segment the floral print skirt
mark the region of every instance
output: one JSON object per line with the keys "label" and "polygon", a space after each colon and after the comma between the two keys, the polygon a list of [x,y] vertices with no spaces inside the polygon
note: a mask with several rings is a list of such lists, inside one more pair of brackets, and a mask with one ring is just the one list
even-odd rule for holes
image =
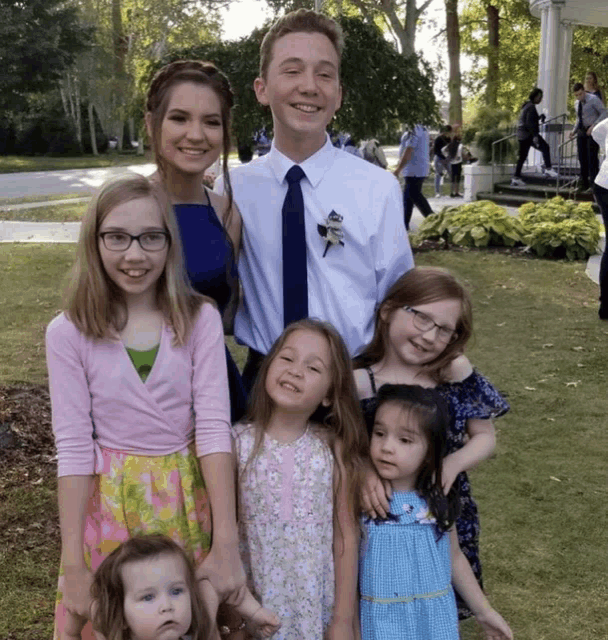
{"label": "floral print skirt", "polygon": [[[210,550],[212,521],[209,503],[198,460],[192,444],[186,451],[157,457],[134,455],[102,448],[97,472],[92,481],[86,514],[84,537],[84,558],[91,571],[95,572],[105,557],[126,540],[141,533],[161,533],[170,537],[186,549],[197,565],[202,561]],[[60,568],[55,614],[54,640],[58,640],[64,627],[66,611],[62,603],[63,567]],[[95,640],[91,625],[89,621],[82,632],[82,640]]]}

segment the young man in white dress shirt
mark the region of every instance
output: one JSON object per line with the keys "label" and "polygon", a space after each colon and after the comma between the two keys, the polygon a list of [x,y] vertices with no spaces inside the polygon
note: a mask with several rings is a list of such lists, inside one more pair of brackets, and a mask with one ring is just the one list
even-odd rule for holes
{"label": "young man in white dress shirt", "polygon": [[[286,174],[297,163],[305,173],[300,183],[304,204],[308,315],[330,322],[337,328],[354,357],[372,338],[375,309],[396,279],[413,266],[413,258],[403,220],[403,203],[398,182],[390,173],[332,146],[325,129],[341,105],[340,61],[343,45],[341,28],[330,18],[309,10],[301,9],[278,19],[265,37],[261,47],[260,77],[255,80],[254,87],[259,103],[270,106],[273,115],[274,137],[270,153],[231,171],[231,178],[235,200],[242,214],[243,234],[239,270],[244,296],[235,321],[235,337],[251,349],[244,376],[246,384],[251,384],[263,355],[267,353],[284,328],[283,299],[282,209],[288,190]],[[338,234],[326,234],[330,226],[337,227]]]}

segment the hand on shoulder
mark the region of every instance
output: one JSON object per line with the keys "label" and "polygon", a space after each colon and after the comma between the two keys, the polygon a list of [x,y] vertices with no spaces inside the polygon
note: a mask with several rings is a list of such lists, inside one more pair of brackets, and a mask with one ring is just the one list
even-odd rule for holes
{"label": "hand on shoulder", "polygon": [[468,358],[464,355],[461,355],[456,358],[448,365],[446,378],[451,382],[461,382],[467,378],[473,372],[473,368]]}
{"label": "hand on shoulder", "polygon": [[361,400],[374,396],[370,381],[368,371],[364,368],[353,370],[353,374],[357,391],[358,400]]}

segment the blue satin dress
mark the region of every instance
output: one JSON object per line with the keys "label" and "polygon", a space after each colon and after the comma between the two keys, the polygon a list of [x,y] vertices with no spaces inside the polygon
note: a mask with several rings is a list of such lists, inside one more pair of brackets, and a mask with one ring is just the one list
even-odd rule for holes
{"label": "blue satin dress", "polygon": [[[195,290],[214,299],[223,314],[233,294],[238,292],[238,276],[232,242],[211,204],[178,204],[174,206],[184,251],[187,274]],[[231,406],[231,419],[233,423],[241,419],[246,409],[247,395],[237,366],[227,348],[226,350]]]}

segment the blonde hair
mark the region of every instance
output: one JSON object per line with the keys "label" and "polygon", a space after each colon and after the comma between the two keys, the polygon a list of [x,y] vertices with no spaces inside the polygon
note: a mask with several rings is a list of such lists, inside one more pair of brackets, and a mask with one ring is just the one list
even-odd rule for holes
{"label": "blonde hair", "polygon": [[471,299],[468,291],[455,277],[446,270],[430,267],[416,267],[407,272],[397,280],[389,290],[376,313],[373,339],[360,355],[355,358],[355,368],[367,367],[379,362],[385,357],[389,326],[393,313],[404,306],[413,306],[451,299],[458,300],[460,304],[460,313],[455,328],[457,336],[455,341],[446,345],[445,349],[432,361],[424,365],[425,372],[438,383],[446,381],[445,375],[448,365],[457,357],[463,353],[465,345],[471,337],[473,324]]}
{"label": "blonde hair", "polygon": [[[350,356],[342,338],[331,324],[316,319],[306,318],[288,326],[274,344],[262,363],[253,388],[247,418],[255,427],[255,439],[251,454],[240,476],[246,475],[250,464],[260,452],[264,435],[274,411],[274,403],[266,389],[266,378],[271,364],[284,345],[289,336],[298,331],[307,331],[315,333],[325,338],[331,354],[329,404],[328,408],[320,407],[312,414],[310,419],[319,423],[328,437],[331,449],[335,457],[336,441],[341,444],[342,460],[346,472],[347,494],[350,500],[349,511],[354,519],[358,516],[362,472],[367,454],[367,437],[360,406],[357,397]],[[338,485],[334,491],[334,504],[336,504],[337,496],[342,479],[340,473]]]}
{"label": "blonde hair", "polygon": [[95,573],[91,589],[91,595],[94,603],[92,621],[94,629],[102,634],[106,640],[130,640],[131,634],[126,622],[124,607],[125,592],[122,577],[122,568],[127,564],[169,555],[182,558],[186,568],[186,582],[190,593],[192,622],[188,633],[192,640],[207,640],[211,628],[199,590],[192,561],[181,547],[168,537],[160,534],[152,534],[134,537],[123,543],[106,557]]}
{"label": "blonde hair", "polygon": [[269,66],[272,59],[273,48],[276,41],[286,35],[293,33],[318,33],[327,37],[334,47],[338,56],[338,60],[340,63],[344,47],[344,37],[341,27],[329,17],[308,9],[302,8],[284,15],[273,24],[263,39],[260,51],[260,77],[266,79]]}
{"label": "blonde hair", "polygon": [[147,93],[146,110],[150,117],[151,141],[160,175],[166,181],[166,162],[160,151],[160,144],[162,124],[166,114],[173,90],[176,86],[185,83],[192,83],[208,87],[216,94],[220,103],[223,139],[222,162],[222,168],[227,198],[227,205],[222,215],[222,222],[225,227],[230,227],[233,207],[233,192],[228,167],[228,158],[231,147],[231,111],[234,103],[234,99],[230,84],[226,76],[211,62],[195,60],[178,60],[163,66],[154,76]]}
{"label": "blonde hair", "polygon": [[163,188],[150,182],[147,178],[137,174],[125,174],[104,183],[91,202],[82,220],[75,261],[70,274],[65,296],[65,311],[70,320],[82,334],[89,338],[100,339],[115,339],[127,322],[127,310],[123,292],[108,276],[103,266],[99,246],[99,230],[104,219],[115,207],[136,199],[150,198],[155,201],[161,212],[165,228],[170,233],[165,268],[157,283],[157,304],[168,324],[173,328],[175,346],[184,346],[189,336],[197,313],[203,302],[215,303],[210,299],[195,292],[191,287],[185,274],[180,236],[173,209]]}

